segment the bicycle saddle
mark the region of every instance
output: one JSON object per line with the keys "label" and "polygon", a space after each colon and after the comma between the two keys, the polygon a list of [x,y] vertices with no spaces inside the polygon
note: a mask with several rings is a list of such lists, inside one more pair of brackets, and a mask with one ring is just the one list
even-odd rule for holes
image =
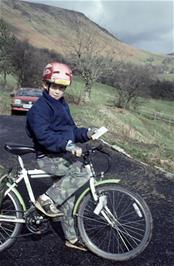
{"label": "bicycle saddle", "polygon": [[4,146],[5,150],[6,150],[11,153],[17,155],[23,155],[29,153],[34,153],[36,152],[34,148],[34,147],[26,145],[18,144],[6,143]]}

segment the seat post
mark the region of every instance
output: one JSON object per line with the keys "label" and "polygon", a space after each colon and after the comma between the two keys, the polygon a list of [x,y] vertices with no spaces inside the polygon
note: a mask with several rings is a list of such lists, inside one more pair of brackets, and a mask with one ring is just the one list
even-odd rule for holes
{"label": "seat post", "polygon": [[18,155],[17,158],[18,156],[18,160],[20,165],[23,170],[24,168],[24,163],[21,157],[21,156]]}

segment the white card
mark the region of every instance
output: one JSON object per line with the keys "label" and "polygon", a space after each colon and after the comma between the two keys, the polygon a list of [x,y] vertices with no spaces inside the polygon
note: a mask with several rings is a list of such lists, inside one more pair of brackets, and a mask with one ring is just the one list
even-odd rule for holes
{"label": "white card", "polygon": [[107,128],[103,126],[104,127],[99,128],[96,132],[96,133],[92,135],[92,139],[95,140],[93,139],[97,139],[108,131],[108,129]]}

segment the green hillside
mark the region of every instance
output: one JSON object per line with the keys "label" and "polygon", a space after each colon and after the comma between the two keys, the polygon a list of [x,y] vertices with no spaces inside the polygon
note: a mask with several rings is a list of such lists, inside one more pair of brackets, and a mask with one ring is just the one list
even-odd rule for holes
{"label": "green hillside", "polygon": [[[96,84],[92,93],[92,98],[91,102],[80,107],[77,105],[71,104],[72,111],[77,121],[85,126],[92,126],[99,127],[105,125],[109,130],[109,132],[105,138],[110,144],[117,145],[123,148],[131,155],[136,158],[153,165],[157,165],[174,171],[174,165],[173,161],[174,151],[174,122],[173,120],[166,122],[160,119],[159,120],[154,117],[150,118],[144,115],[144,112],[140,113],[119,109],[113,106],[113,102],[117,99],[117,91],[112,87],[99,84]],[[156,112],[160,112],[168,117],[174,118],[174,107],[173,102],[149,99],[141,99],[142,104],[140,109],[143,108],[148,109],[152,115]],[[72,88],[67,91],[68,94],[73,95],[78,91],[80,94],[80,89],[84,85],[79,81],[75,81]]]}
{"label": "green hillside", "polygon": [[95,36],[95,48],[100,51],[100,56],[108,56],[108,54],[112,55],[113,60],[122,59],[137,63],[147,63],[151,62],[155,65],[159,65],[165,57],[165,55],[154,54],[140,49],[135,48],[123,42],[101,27],[89,19],[82,13],[51,6],[37,3],[33,3],[16,0],[1,0],[1,16],[6,23],[7,23],[17,39],[26,40],[35,47],[40,48],[46,48],[52,50],[65,56],[70,56],[74,51],[73,47],[79,42],[79,32],[78,34],[79,27],[82,32],[90,33],[93,36]]}

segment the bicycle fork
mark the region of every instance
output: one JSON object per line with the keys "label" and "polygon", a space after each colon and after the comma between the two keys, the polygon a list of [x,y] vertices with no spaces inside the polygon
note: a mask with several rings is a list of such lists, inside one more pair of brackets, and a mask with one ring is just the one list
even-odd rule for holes
{"label": "bicycle fork", "polygon": [[100,196],[99,197],[98,203],[97,205],[95,209],[94,208],[94,212],[97,216],[98,215],[101,213],[102,215],[111,226],[114,227],[118,224],[118,220],[117,219],[112,213],[108,207],[107,204],[107,197],[106,195],[102,195]]}
{"label": "bicycle fork", "polygon": [[98,215],[101,213],[104,218],[105,218],[109,225],[110,225],[113,227],[114,227],[119,223],[117,219],[112,213],[108,207],[107,204],[107,196],[105,195],[98,195],[95,188],[95,180],[94,175],[95,177],[95,172],[93,168],[92,164],[88,164],[90,165],[86,165],[85,167],[90,176],[90,181],[89,179],[90,184],[90,188],[91,190],[92,196],[95,202],[98,202],[96,208],[95,206],[94,212],[97,216]]}

